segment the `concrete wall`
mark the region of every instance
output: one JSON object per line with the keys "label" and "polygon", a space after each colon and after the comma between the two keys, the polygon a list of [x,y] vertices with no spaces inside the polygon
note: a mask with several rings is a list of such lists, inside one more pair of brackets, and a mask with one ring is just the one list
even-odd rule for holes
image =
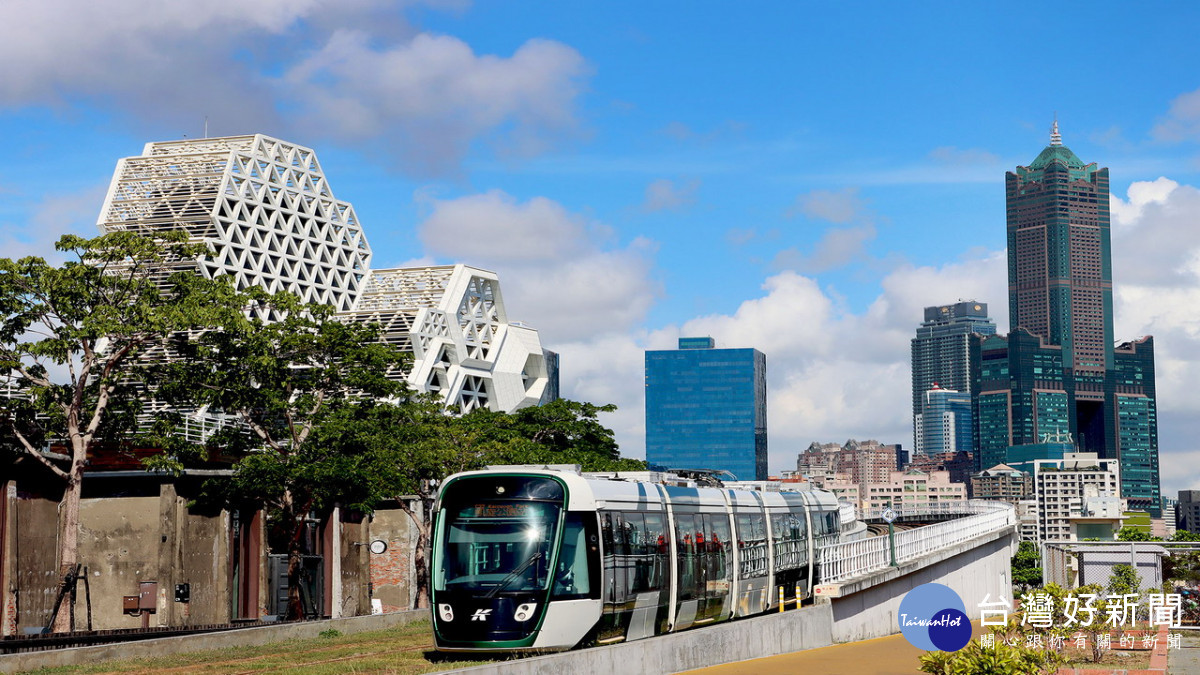
{"label": "concrete wall", "polygon": [[[159,508],[157,564],[158,587],[157,612],[152,624],[178,626],[226,623],[230,620],[231,526],[229,513],[225,511],[206,513],[189,510],[186,498],[178,496],[172,484],[163,484],[159,499]],[[190,588],[190,602],[177,604],[174,599],[175,585],[187,583]]]}
{"label": "concrete wall", "polygon": [[334,618],[370,614],[370,553],[367,545],[369,533],[367,519],[353,514],[345,515],[338,509],[340,523],[338,560],[339,584],[335,589],[330,615]]}
{"label": "concrete wall", "polygon": [[[81,501],[79,560],[87,568],[93,629],[137,628],[142,618],[123,613],[122,598],[139,594],[139,582],[156,581],[155,611],[148,622],[153,626],[185,626],[229,623],[235,616],[233,578],[233,517],[224,510],[202,511],[190,506],[189,496],[179,494],[173,482],[138,476],[90,478],[91,494]],[[0,484],[0,606],[0,635],[16,634],[46,626],[61,580],[58,570],[58,494],[48,480],[6,477]],[[323,534],[326,574],[326,614],[338,618],[372,613],[373,572],[380,571],[386,610],[395,611],[411,607],[412,546],[409,519],[401,510],[383,511],[377,528],[364,517],[335,510]],[[242,592],[256,597],[247,604],[244,619],[265,616],[270,584],[266,583],[265,524],[257,515],[246,526],[245,555],[240,562],[243,577]],[[87,594],[81,582],[77,590],[76,624],[81,630],[87,627]],[[372,556],[367,545],[373,537],[387,540],[390,549],[382,556]],[[189,602],[175,602],[176,585],[189,585]]]}
{"label": "concrete wall", "polygon": [[[178,496],[172,484],[163,484],[158,497],[126,497],[87,499],[81,504],[80,560],[88,567],[92,600],[93,624],[97,629],[132,628],[142,625],[140,617],[124,615],[121,598],[139,593],[139,581],[157,582],[156,611],[150,618],[150,625],[173,626],[202,625],[228,622],[230,617],[229,575],[230,571],[230,526],[228,512],[198,513],[189,509],[185,498]],[[189,584],[190,602],[175,603],[176,584]],[[76,607],[77,625],[84,625],[84,607],[81,601]]]}
{"label": "concrete wall", "polygon": [[849,642],[884,636],[899,632],[898,613],[901,600],[909,590],[926,583],[940,583],[954,590],[964,602],[966,613],[972,620],[980,618],[979,603],[1001,599],[1011,602],[1011,559],[1016,549],[1016,534],[1005,534],[986,541],[972,541],[939,553],[917,563],[910,563],[895,570],[882,571],[847,589],[854,591],[831,600],[834,623],[833,638],[835,642]]}
{"label": "concrete wall", "polygon": [[[127,497],[121,498],[84,499],[80,504],[79,561],[88,568],[94,627],[98,629],[135,628],[141,625],[140,619],[122,614],[122,596],[137,595],[141,581],[159,581],[159,537],[160,498],[156,497]],[[76,626],[86,627],[86,606],[81,586],[76,611]],[[152,618],[151,625],[158,625],[156,618]]]}
{"label": "concrete wall", "polygon": [[16,570],[15,561],[8,553],[12,548],[15,531],[13,505],[16,495],[16,483],[11,481],[0,480],[0,636],[14,634],[17,618],[15,592],[16,587],[14,575]]}
{"label": "concrete wall", "polygon": [[9,522],[12,527],[9,536],[11,547],[6,554],[14,571],[10,578],[10,608],[15,612],[15,620],[11,625],[11,634],[19,634],[27,628],[47,626],[59,584],[57,557],[58,524],[57,502],[39,495],[17,489],[9,505]]}
{"label": "concrete wall", "polygon": [[684,631],[680,633],[615,645],[460,669],[448,672],[476,675],[558,675],[562,673],[621,673],[625,675],[661,675],[726,663],[782,654],[831,645],[832,615],[830,604],[820,604],[778,614],[772,614]]}

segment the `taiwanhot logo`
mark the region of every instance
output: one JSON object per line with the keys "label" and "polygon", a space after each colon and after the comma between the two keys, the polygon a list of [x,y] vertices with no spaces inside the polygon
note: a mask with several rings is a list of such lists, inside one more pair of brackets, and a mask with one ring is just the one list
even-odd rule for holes
{"label": "taiwanhot logo", "polygon": [[927,651],[939,650],[949,652],[958,651],[970,642],[972,635],[972,625],[965,613],[965,604],[957,593],[945,585],[934,583],[927,583],[912,589],[901,600],[898,617],[901,632],[910,643],[920,649]]}

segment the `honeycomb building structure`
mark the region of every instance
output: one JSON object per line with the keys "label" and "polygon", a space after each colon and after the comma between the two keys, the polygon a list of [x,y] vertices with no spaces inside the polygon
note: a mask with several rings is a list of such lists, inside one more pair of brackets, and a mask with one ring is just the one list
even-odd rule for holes
{"label": "honeycomb building structure", "polygon": [[465,413],[481,406],[506,413],[557,397],[557,355],[542,349],[537,330],[508,319],[496,273],[463,265],[371,270],[371,248],[351,204],[336,198],[313,150],[259,134],[147,143],[142,155],[119,160],[97,223],[102,232],[131,231],[150,236],[167,230],[184,230],[192,242],[205,243],[208,252],[194,259],[177,261],[174,269],[190,269],[209,278],[229,274],[239,290],[258,286],[270,292],[290,291],[305,302],[332,305],[340,320],[380,322],[384,341],[413,354],[409,371],[392,373],[418,391],[440,393],[448,410]]}

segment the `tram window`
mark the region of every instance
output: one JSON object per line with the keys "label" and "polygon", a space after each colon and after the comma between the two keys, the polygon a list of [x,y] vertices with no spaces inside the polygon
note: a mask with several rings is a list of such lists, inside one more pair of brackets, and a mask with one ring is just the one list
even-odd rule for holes
{"label": "tram window", "polygon": [[737,531],[741,572],[739,577],[744,578],[760,577],[767,575],[766,562],[767,548],[766,544],[765,517],[759,513],[737,515]]}
{"label": "tram window", "polygon": [[695,589],[696,579],[695,569],[696,555],[695,535],[696,527],[694,516],[687,514],[680,514],[675,517],[677,548],[678,586],[679,600],[690,600],[696,597]]}
{"label": "tram window", "polygon": [[605,546],[604,561],[606,580],[606,602],[620,604],[626,602],[628,592],[627,571],[625,567],[628,553],[628,548],[624,520],[619,512],[605,512],[601,517],[603,525]]}
{"label": "tram window", "polygon": [[614,555],[613,526],[610,513],[601,513],[600,518],[602,525],[602,536],[604,548],[604,555],[607,557]]}
{"label": "tram window", "polygon": [[625,523],[627,536],[629,556],[626,566],[628,576],[627,581],[630,593],[638,593],[644,591],[647,587],[649,571],[645,554],[645,524],[643,514],[634,512],[626,512],[622,514]]}
{"label": "tram window", "polygon": [[804,530],[804,525],[799,514],[787,513],[772,514],[772,523],[773,537],[775,544],[775,563],[777,571],[797,568],[803,564],[802,556],[807,534]]}
{"label": "tram window", "polygon": [[730,553],[731,534],[728,519],[724,516],[715,516],[712,524],[713,530],[712,541],[717,557],[716,573],[718,578],[727,578],[727,569]]}
{"label": "tram window", "polygon": [[593,513],[576,513],[568,512],[565,517],[561,552],[560,550],[552,595],[556,599],[571,599],[592,597],[592,579],[596,566],[596,549],[594,545],[595,529]]}
{"label": "tram window", "polygon": [[666,583],[667,573],[666,563],[669,552],[669,544],[663,515],[658,513],[644,513],[646,528],[646,554],[651,562],[648,581],[648,588],[654,589],[662,588]]}

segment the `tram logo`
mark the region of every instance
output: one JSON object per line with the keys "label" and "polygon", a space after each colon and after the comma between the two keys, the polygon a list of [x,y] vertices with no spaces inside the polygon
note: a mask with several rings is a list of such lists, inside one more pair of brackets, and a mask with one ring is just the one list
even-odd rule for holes
{"label": "tram logo", "polygon": [[471,621],[486,621],[492,611],[491,609],[477,609],[471,617]]}
{"label": "tram logo", "polygon": [[914,646],[927,651],[938,650],[952,652],[963,648],[970,642],[972,635],[971,623],[965,612],[965,604],[957,593],[945,585],[934,583],[928,583],[917,587],[908,592],[901,601],[898,614],[899,626],[904,637]]}

